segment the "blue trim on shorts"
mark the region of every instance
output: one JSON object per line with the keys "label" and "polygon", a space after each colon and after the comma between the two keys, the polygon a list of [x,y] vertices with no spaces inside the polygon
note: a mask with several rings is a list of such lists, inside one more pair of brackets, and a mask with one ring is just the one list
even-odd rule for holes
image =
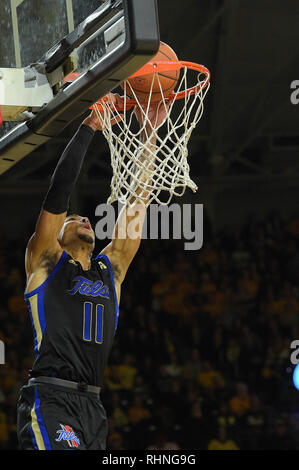
{"label": "blue trim on shorts", "polygon": [[46,451],[47,450],[52,450],[51,448],[50,441],[42,416],[40,408],[40,399],[38,395],[37,388],[36,386],[35,388],[35,411],[37,418],[38,423],[43,439]]}
{"label": "blue trim on shorts", "polygon": [[29,431],[31,435],[32,440],[34,448],[37,450],[38,450],[38,448],[34,433],[32,428],[32,424],[30,424]]}

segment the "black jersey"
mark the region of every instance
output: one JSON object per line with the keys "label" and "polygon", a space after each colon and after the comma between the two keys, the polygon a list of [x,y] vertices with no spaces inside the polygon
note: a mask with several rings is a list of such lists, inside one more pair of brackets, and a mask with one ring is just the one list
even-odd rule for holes
{"label": "black jersey", "polygon": [[84,382],[92,385],[101,386],[104,372],[111,349],[118,321],[119,312],[112,269],[109,258],[103,254],[92,259],[90,269],[85,272],[79,262],[72,259],[64,250],[59,261],[44,283],[34,290],[24,295],[29,309],[34,335],[34,346],[36,357],[30,376],[34,377],[42,375],[56,377],[77,382]]}

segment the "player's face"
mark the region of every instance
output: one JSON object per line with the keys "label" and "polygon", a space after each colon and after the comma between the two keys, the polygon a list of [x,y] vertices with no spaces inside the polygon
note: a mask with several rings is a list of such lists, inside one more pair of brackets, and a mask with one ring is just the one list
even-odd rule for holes
{"label": "player's face", "polygon": [[91,245],[94,245],[95,241],[95,234],[91,226],[89,219],[85,217],[74,215],[75,216],[70,216],[66,218],[63,228],[63,233],[62,238],[65,243],[69,243],[74,240],[80,239],[82,241]]}

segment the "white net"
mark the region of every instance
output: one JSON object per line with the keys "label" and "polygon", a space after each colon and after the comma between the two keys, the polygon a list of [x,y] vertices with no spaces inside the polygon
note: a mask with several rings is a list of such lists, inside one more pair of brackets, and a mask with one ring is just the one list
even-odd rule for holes
{"label": "white net", "polygon": [[[169,101],[163,97],[163,92],[158,73],[153,76],[152,88],[155,78],[159,81],[162,99],[158,106],[163,106],[167,117],[160,123],[149,117],[152,94],[151,88],[148,103],[141,102],[136,95],[129,82],[125,82],[124,91],[124,111],[118,111],[115,105],[101,100],[101,106],[95,106],[98,116],[103,122],[103,132],[110,149],[113,174],[111,185],[111,193],[108,203],[116,201],[131,206],[137,201],[147,207],[153,200],[162,205],[167,205],[174,196],[182,196],[188,186],[195,193],[198,188],[190,177],[190,168],[188,162],[188,143],[192,133],[203,115],[204,107],[204,99],[209,88],[206,75],[196,72],[196,89],[190,92],[190,70],[187,66],[182,69],[181,74],[175,93],[175,97],[183,91],[187,90],[182,99]],[[134,108],[126,109],[126,105],[132,97],[137,103]],[[111,111],[119,122],[113,126],[111,122]]]}

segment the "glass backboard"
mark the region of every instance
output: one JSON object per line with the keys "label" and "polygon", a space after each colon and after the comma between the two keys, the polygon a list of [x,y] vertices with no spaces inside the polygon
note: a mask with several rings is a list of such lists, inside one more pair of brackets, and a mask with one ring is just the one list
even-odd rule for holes
{"label": "glass backboard", "polygon": [[[92,104],[121,83],[125,79],[144,65],[157,52],[159,45],[159,31],[156,0],[2,0],[3,7],[0,12],[0,24],[2,36],[8,40],[0,42],[0,70],[11,69],[23,69],[37,63],[50,65],[50,72],[55,76],[61,53],[69,57],[72,69],[81,76],[68,86],[52,87],[53,99],[48,98],[41,108],[20,107],[14,121],[14,115],[0,127],[0,175],[17,161],[60,131],[74,119],[85,112]],[[84,37],[84,41],[77,44],[77,37]],[[32,84],[29,79],[29,89]]]}
{"label": "glass backboard", "polygon": [[[1,35],[9,40],[0,42],[0,68],[17,68],[26,67],[30,64],[40,61],[51,48],[64,37],[75,29],[78,25],[92,14],[104,2],[100,0],[51,0],[51,3],[47,0],[3,0],[4,8],[0,14]],[[95,35],[89,43],[76,48],[73,53],[74,60],[76,64],[75,71],[83,73],[105,53],[104,46],[104,32]],[[6,121],[0,130],[0,136],[6,134],[16,124]],[[123,24],[123,31],[126,31]]]}
{"label": "glass backboard", "polygon": [[98,0],[1,0],[0,24],[2,36],[5,40],[0,42],[0,51],[1,67],[24,67],[38,60],[57,42],[69,33],[85,19],[95,11],[103,2]]}

